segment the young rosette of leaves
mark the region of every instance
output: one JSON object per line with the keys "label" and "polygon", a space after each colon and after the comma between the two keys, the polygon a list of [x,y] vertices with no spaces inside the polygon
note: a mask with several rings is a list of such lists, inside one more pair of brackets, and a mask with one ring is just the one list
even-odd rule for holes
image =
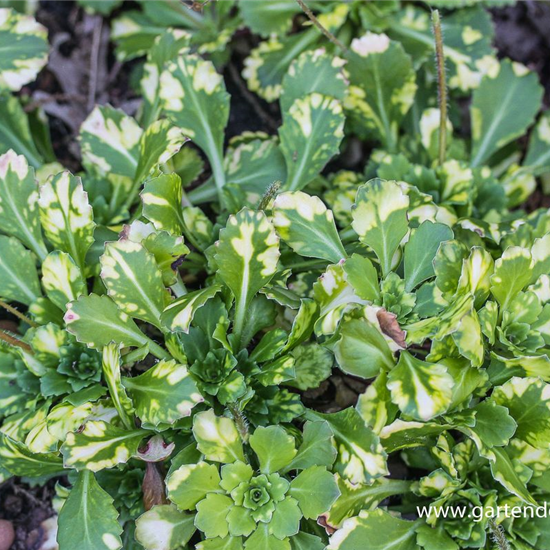
{"label": "young rosette of leaves", "polygon": [[[155,507],[138,519],[137,539],[148,550],[158,547],[149,544],[153,534],[149,531],[160,526],[150,520],[160,514],[166,521],[163,527],[167,541],[172,531],[187,518],[194,517],[193,521],[203,538],[196,548],[206,549],[210,548],[261,549],[275,548],[289,550],[304,537],[316,548],[323,546],[323,539],[299,531],[310,521],[315,521],[319,515],[328,510],[340,494],[334,476],[328,470],[334,457],[330,436],[312,443],[304,441],[297,449],[295,439],[280,426],[258,427],[249,439],[253,467],[249,462],[236,426],[230,418],[216,416],[213,410],[196,414],[193,423],[193,434],[203,458],[195,463],[184,464],[172,470],[167,479],[168,497],[179,510]],[[306,429],[322,423],[318,422],[306,424]],[[176,548],[170,544],[164,548]]]}

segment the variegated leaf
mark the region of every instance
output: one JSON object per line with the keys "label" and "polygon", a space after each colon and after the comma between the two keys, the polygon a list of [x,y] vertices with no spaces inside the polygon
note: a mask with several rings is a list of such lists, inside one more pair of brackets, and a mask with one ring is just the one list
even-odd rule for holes
{"label": "variegated leaf", "polygon": [[220,231],[220,238],[217,244],[215,259],[219,275],[230,289],[235,297],[235,316],[233,332],[237,341],[235,346],[239,347],[247,309],[256,293],[270,281],[277,269],[277,264],[279,257],[279,240],[272,225],[263,212],[256,212],[249,209],[243,209],[235,215],[230,216],[226,227]]}
{"label": "variegated leaf", "polygon": [[547,173],[550,169],[550,111],[545,111],[541,116],[531,134],[528,148],[526,156],[522,164],[527,167],[535,173]]}
{"label": "variegated leaf", "polygon": [[34,178],[34,170],[30,168],[25,158],[16,154],[11,150],[0,157],[0,232],[16,237],[35,253],[42,261],[48,253],[43,240],[39,220],[38,203],[38,187]]}
{"label": "variegated leaf", "polygon": [[84,267],[85,256],[93,242],[93,234],[95,226],[92,209],[89,203],[87,194],[84,190],[80,179],[67,172],[62,172],[52,178],[40,188],[40,195],[39,202],[41,223],[46,237],[55,248],[70,255],[82,271]]}
{"label": "variegated leaf", "polygon": [[173,302],[164,310],[161,316],[161,323],[172,332],[180,332],[189,333],[190,326],[196,311],[222,290],[222,286],[217,284],[186,294]]}
{"label": "variegated leaf", "polygon": [[244,462],[244,458],[242,444],[240,437],[234,422],[230,418],[224,417],[217,417],[211,408],[209,411],[201,412],[195,415],[193,421],[193,432],[199,451],[204,454],[207,460],[225,463],[232,463],[237,460]]}
{"label": "variegated leaf", "polygon": [[474,92],[471,108],[472,128],[472,168],[486,163],[494,153],[524,133],[527,127],[531,125],[540,107],[543,90],[535,73],[531,73],[526,67],[508,60],[504,60],[485,76],[480,85]]}
{"label": "variegated leaf", "polygon": [[194,520],[194,515],[180,511],[173,505],[157,505],[140,516],[136,521],[136,527],[135,536],[137,541],[142,545],[145,550],[176,550],[187,543],[196,530],[193,520]]}
{"label": "variegated leaf", "polygon": [[299,191],[279,194],[276,198],[273,207],[273,217],[272,221],[280,237],[297,253],[303,256],[325,259],[335,264],[347,256],[339,237],[334,221],[332,211],[327,209],[320,198]]}
{"label": "variegated leaf", "polygon": [[213,64],[202,59],[197,55],[188,53],[179,57],[177,61],[170,62],[161,76],[160,93],[163,109],[172,123],[199,146],[208,157],[221,200],[221,191],[225,184],[225,175],[223,167],[223,137],[229,114],[229,96],[226,91],[222,76],[217,73]]}
{"label": "variegated leaf", "polygon": [[506,249],[501,257],[495,263],[495,268],[494,273],[491,278],[491,284],[490,291],[504,311],[510,302],[531,280],[532,268],[532,257],[529,250],[521,247],[514,246]]}
{"label": "variegated leaf", "polygon": [[71,256],[65,252],[55,251],[49,254],[45,259],[42,265],[42,285],[48,297],[60,310],[64,312],[68,303],[77,299],[83,294],[87,292],[86,283],[79,268]]}
{"label": "variegated leaf", "polygon": [[121,240],[105,244],[105,253],[100,257],[101,271],[100,276],[107,289],[108,294],[123,312],[133,317],[144,320],[160,328],[160,316],[170,297],[164,286],[162,276],[154,257],[143,245],[127,240]]}
{"label": "variegated leaf", "polygon": [[280,142],[280,147],[286,161],[287,173],[285,188],[291,191],[299,191],[315,178],[334,155],[338,153],[343,136],[343,127],[345,119],[340,102],[333,98],[317,93],[313,93],[295,100],[289,110],[283,112],[283,123],[279,130]]}
{"label": "variegated leaf", "polygon": [[372,248],[380,261],[383,274],[387,275],[392,268],[394,255],[401,241],[408,231],[407,211],[409,204],[409,198],[395,181],[387,181],[376,178],[370,181],[360,187],[357,193],[356,201],[352,211],[353,220],[352,225],[360,240]]}
{"label": "variegated leaf", "polygon": [[10,301],[16,301],[28,306],[41,296],[41,291],[34,256],[17,239],[10,237],[0,235],[0,278],[1,282],[0,291],[0,296],[4,299]]}
{"label": "variegated leaf", "polygon": [[389,373],[387,387],[391,391],[392,401],[397,404],[403,414],[418,420],[427,421],[442,414],[447,410],[452,398],[453,379],[442,364],[434,364],[419,360],[404,350],[396,367]]}
{"label": "variegated leaf", "polygon": [[0,50],[2,54],[0,64],[0,89],[18,91],[26,84],[33,81],[38,73],[47,62],[48,52],[47,30],[32,17],[18,13],[12,9],[0,9]]}
{"label": "variegated leaf", "polygon": [[59,514],[57,539],[60,548],[78,548],[84,550],[117,550],[123,547],[121,538],[122,528],[118,520],[119,513],[113,504],[113,499],[98,483],[93,473],[88,471],[81,471]]}
{"label": "variegated leaf", "polygon": [[135,407],[137,416],[148,425],[157,426],[161,423],[173,424],[177,420],[190,415],[194,406],[204,400],[198,390],[194,380],[189,374],[186,367],[178,364],[174,361],[167,361],[163,360],[139,376],[132,378],[124,377],[123,384],[128,391]]}
{"label": "variegated leaf", "polygon": [[86,344],[92,348],[100,350],[112,342],[126,346],[133,346],[137,347],[148,346],[152,354],[160,358],[168,358],[168,353],[142,333],[132,319],[118,308],[116,304],[107,296],[103,295],[90,294],[89,296],[81,296],[67,306],[67,312],[64,317],[67,329],[70,333],[74,334],[78,341]]}
{"label": "variegated leaf", "polygon": [[143,214],[147,219],[151,221],[157,230],[165,230],[174,235],[181,235],[184,229],[185,225],[182,212],[182,198],[183,194],[181,180],[176,174],[164,174],[148,181],[145,185],[141,196],[143,204]]}
{"label": "variegated leaf", "polygon": [[101,420],[90,420],[80,429],[74,432],[69,432],[60,450],[63,456],[65,467],[70,467],[79,470],[88,470],[96,472],[106,468],[111,468],[121,463],[125,463],[136,454],[140,443],[147,434],[146,430],[120,428]]}
{"label": "variegated leaf", "polygon": [[282,86],[282,93],[280,99],[281,108],[283,112],[289,110],[295,100],[314,92],[319,93],[327,97],[332,97],[340,101],[344,100],[347,87],[342,68],[346,61],[336,56],[327,54],[324,49],[320,49],[304,51],[290,66],[288,72],[283,79]]}
{"label": "variegated leaf", "polygon": [[102,357],[102,363],[103,377],[108,387],[111,398],[120,418],[127,429],[132,429],[134,426],[133,418],[134,408],[133,404],[126,392],[121,380],[121,364],[120,347],[116,344],[109,344],[103,348]]}
{"label": "variegated leaf", "polygon": [[346,68],[350,81],[349,94],[343,104],[361,133],[368,132],[381,141],[387,150],[391,152],[395,150],[399,125],[413,103],[417,87],[415,82],[416,78],[411,59],[405,52],[401,44],[390,40],[387,35],[368,32],[363,36],[354,39],[351,44],[351,50]]}

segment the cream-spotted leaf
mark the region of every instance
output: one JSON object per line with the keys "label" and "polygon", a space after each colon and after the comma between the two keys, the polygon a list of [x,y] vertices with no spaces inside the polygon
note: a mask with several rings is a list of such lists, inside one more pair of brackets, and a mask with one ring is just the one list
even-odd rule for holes
{"label": "cream-spotted leaf", "polygon": [[216,416],[213,409],[207,411],[201,412],[194,416],[193,423],[193,434],[197,443],[197,447],[205,456],[208,460],[225,463],[231,463],[237,460],[244,461],[242,443],[238,431],[234,422],[230,418]]}
{"label": "cream-spotted leaf", "polygon": [[293,459],[297,453],[294,438],[290,435],[280,426],[273,426],[263,427],[259,426],[249,438],[250,445],[256,454],[260,464],[260,470],[262,473],[269,474],[279,471],[288,465]]}
{"label": "cream-spotted leaf", "polygon": [[273,223],[280,237],[297,253],[303,256],[325,259],[332,263],[336,263],[347,256],[336,228],[332,211],[327,209],[321,200],[317,197],[298,191],[279,194],[276,198],[273,207]]}
{"label": "cream-spotted leaf", "polygon": [[31,252],[22,245],[20,241],[15,238],[0,235],[0,278],[2,282],[0,289],[0,296],[4,299],[10,301],[16,301],[29,306],[32,303],[42,295],[34,258]]}
{"label": "cream-spotted leaf", "polygon": [[194,515],[180,511],[174,505],[157,505],[140,516],[136,521],[135,539],[142,545],[145,550],[176,550],[187,543],[196,530],[193,520],[194,520]]}
{"label": "cream-spotted leaf", "polygon": [[88,201],[88,194],[84,191],[81,180],[67,171],[54,176],[40,188],[40,195],[39,202],[41,223],[46,237],[56,249],[69,254],[82,271],[83,270],[85,257],[94,240],[93,235],[95,226],[92,209]]}
{"label": "cream-spotted leaf", "polygon": [[157,230],[165,230],[174,235],[181,235],[185,226],[182,210],[182,185],[180,177],[176,174],[164,174],[148,181],[145,185],[141,196],[143,204],[143,213],[146,218],[151,221]]}
{"label": "cream-spotted leaf", "polygon": [[418,420],[427,421],[442,414],[447,410],[452,398],[453,379],[442,364],[434,364],[419,360],[406,351],[402,351],[396,367],[389,373],[387,386],[391,393],[392,400],[404,414]]}
{"label": "cream-spotted leaf", "polygon": [[147,434],[146,430],[120,428],[101,420],[89,420],[81,428],[74,432],[69,432],[61,448],[65,467],[70,467],[79,470],[89,470],[95,472],[108,468],[114,467],[119,464],[128,462],[132,456],[136,455],[140,443]]}
{"label": "cream-spotted leaf", "polygon": [[300,191],[317,176],[332,157],[338,153],[340,144],[343,138],[343,128],[345,119],[341,103],[334,98],[317,93],[313,93],[295,100],[289,110],[283,112],[283,123],[279,130],[280,147],[285,159],[287,168],[287,177],[283,187],[291,191]]}
{"label": "cream-spotted leaf", "polygon": [[524,378],[514,377],[503,385],[496,387],[491,396],[491,401],[508,409],[509,413],[516,421],[518,425],[515,437],[523,440],[538,449],[547,449],[550,442],[550,385],[537,378]]}
{"label": "cream-spotted leaf", "polygon": [[100,257],[101,271],[100,276],[107,289],[108,294],[123,312],[135,318],[144,320],[160,328],[160,317],[162,312],[170,299],[169,295],[163,284],[163,279],[154,257],[142,244],[125,239],[114,242],[106,243],[104,254]]}
{"label": "cream-spotted leaf", "polygon": [[11,150],[0,157],[0,232],[16,237],[35,253],[42,260],[48,254],[42,237],[38,209],[38,188],[34,175],[34,170],[30,168],[25,158]]}
{"label": "cream-spotted leaf", "polygon": [[362,510],[358,516],[345,521],[342,527],[331,537],[326,550],[356,550],[365,540],[369,540],[369,550],[388,550],[394,548],[400,550],[417,550],[416,537],[416,530],[420,522],[405,521],[386,512],[381,509],[370,511]]}
{"label": "cream-spotted leaf", "polygon": [[343,103],[352,120],[362,134],[368,133],[379,139],[390,152],[395,150],[399,125],[413,103],[416,90],[416,77],[411,58],[404,52],[402,44],[390,40],[387,35],[368,32],[363,36],[352,41],[346,69],[350,79],[349,94]]}
{"label": "cream-spotted leaf", "polygon": [[527,249],[517,246],[513,246],[506,249],[502,255],[495,263],[495,268],[494,273],[491,278],[491,284],[490,291],[500,305],[504,311],[508,305],[527,284],[531,281],[532,269],[532,259],[531,252]]}
{"label": "cream-spotted leaf", "polygon": [[247,310],[255,294],[270,281],[276,271],[279,257],[279,240],[272,225],[263,212],[245,208],[236,214],[229,217],[226,227],[220,231],[220,236],[216,249],[215,260],[218,267],[218,273],[235,297],[235,314],[233,332],[237,341],[236,346],[240,346],[240,340]]}
{"label": "cream-spotted leaf", "polygon": [[225,175],[223,167],[223,137],[229,114],[229,99],[222,76],[217,73],[213,64],[200,58],[198,55],[187,53],[174,61],[169,62],[166,69],[161,75],[160,86],[160,96],[163,109],[170,121],[203,150],[208,157],[221,200],[221,191],[225,184]]}
{"label": "cream-spotted leaf", "polygon": [[369,181],[358,189],[356,200],[352,212],[353,219],[352,226],[361,241],[372,248],[380,261],[383,274],[387,275],[391,269],[394,255],[401,241],[408,231],[407,210],[409,206],[409,198],[395,181],[386,181],[377,178]]}
{"label": "cream-spotted leaf", "polygon": [[131,378],[123,377],[123,384],[133,401],[137,416],[146,424],[156,426],[163,422],[171,424],[183,417],[189,416],[194,406],[204,400],[199,391],[194,380],[189,374],[186,367],[175,362],[162,360],[144,373],[136,377]]}
{"label": "cream-spotted leaf", "polygon": [[79,297],[87,292],[86,284],[80,269],[70,254],[56,250],[50,253],[45,259],[42,265],[42,285],[48,297],[61,311],[65,311],[68,303],[78,299]]}
{"label": "cream-spotted leaf", "polygon": [[386,461],[387,457],[378,437],[371,429],[367,427],[356,409],[348,408],[340,412],[329,414],[323,414],[311,411],[306,412],[306,418],[313,421],[325,420],[329,425],[333,433],[337,455],[333,470],[353,483],[370,483],[374,480],[388,474]]}
{"label": "cream-spotted leaf", "polygon": [[118,414],[126,428],[132,429],[134,425],[134,407],[132,401],[128,396],[121,380],[121,360],[120,349],[117,344],[110,344],[102,349],[102,364],[103,376],[109,390],[110,395]]}
{"label": "cream-spotted leaf", "polygon": [[118,520],[119,514],[113,503],[113,498],[99,485],[92,472],[87,471],[80,472],[74,485],[59,514],[57,539],[60,548],[78,548],[84,550],[117,550],[123,547],[121,538],[122,528]]}
{"label": "cream-spotted leaf", "polygon": [[38,73],[47,62],[48,52],[47,30],[32,17],[8,8],[0,9],[0,50],[2,54],[0,65],[0,89],[14,91],[18,91],[26,84],[33,81]]}
{"label": "cream-spotted leaf", "polygon": [[547,173],[550,169],[550,111],[545,111],[541,116],[536,125],[531,133],[527,153],[523,163],[529,170],[538,173]]}
{"label": "cream-spotted leaf", "polygon": [[167,306],[161,316],[161,322],[167,329],[173,332],[181,332],[188,333],[193,319],[197,310],[203,306],[211,299],[219,293],[222,289],[221,285],[215,284],[199,290],[188,293],[177,299]]}
{"label": "cream-spotted leaf", "polygon": [[495,71],[491,71],[484,77],[479,86],[474,92],[471,108],[472,138],[472,159],[471,163],[473,167],[485,164],[494,153],[521,135],[533,122],[535,116],[540,109],[543,90],[539,82],[536,74],[531,72],[524,66],[509,60],[504,60],[497,66]]}

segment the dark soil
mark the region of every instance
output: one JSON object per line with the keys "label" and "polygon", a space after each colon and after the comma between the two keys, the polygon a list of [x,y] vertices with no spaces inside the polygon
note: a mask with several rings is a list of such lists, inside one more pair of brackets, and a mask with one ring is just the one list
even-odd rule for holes
{"label": "dark soil", "polygon": [[[80,170],[80,156],[76,138],[80,125],[96,103],[109,103],[131,114],[135,114],[138,104],[138,96],[132,85],[134,73],[140,62],[132,62],[122,65],[116,62],[109,39],[109,19],[87,14],[72,1],[41,0],[36,17],[48,30],[52,49],[49,66],[42,71],[36,83],[24,88],[21,93],[29,98],[29,110],[34,105],[42,105],[49,117],[54,150],[60,162],[73,171]],[[495,45],[500,55],[521,62],[537,72],[545,89],[545,107],[550,105],[550,2],[527,0],[512,6],[491,10],[496,27]],[[53,514],[51,500],[55,493],[52,481],[43,486],[31,486],[13,478],[0,486],[0,518],[12,521],[17,536],[10,550],[40,550],[48,536],[43,522]],[[254,38],[245,30],[241,30],[234,39],[234,54],[225,70],[226,83],[232,98],[228,138],[247,130],[274,133],[280,122],[280,114],[276,105],[270,105],[248,92],[240,76],[242,61],[252,46]],[[333,412],[355,404],[358,397],[365,389],[365,382],[336,372],[317,389],[306,392],[303,396],[304,404],[324,412]],[[542,206],[550,207],[550,198],[538,190],[525,206],[529,211]],[[356,152],[357,147],[350,146],[344,155],[346,164],[352,167],[362,155]],[[0,322],[13,322],[13,317],[0,314]],[[96,70],[90,71],[92,64]]]}

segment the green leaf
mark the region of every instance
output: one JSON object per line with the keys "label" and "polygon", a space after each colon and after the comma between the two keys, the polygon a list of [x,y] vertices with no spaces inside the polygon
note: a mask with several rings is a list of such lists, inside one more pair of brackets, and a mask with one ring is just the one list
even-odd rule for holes
{"label": "green leaf", "polygon": [[379,328],[366,319],[352,319],[343,319],[338,331],[339,338],[334,345],[333,349],[338,366],[343,372],[364,378],[371,378],[377,376],[381,371],[391,369],[395,364],[395,358]]}
{"label": "green leaf", "polygon": [[214,285],[195,291],[189,293],[179,298],[166,307],[161,316],[161,323],[172,332],[181,332],[188,333],[193,319],[198,309],[202,307],[222,290],[221,285]]}
{"label": "green leaf", "polygon": [[498,405],[494,397],[490,400],[484,401],[478,404],[474,409],[476,422],[475,426],[471,429],[487,447],[502,446],[508,445],[508,443],[516,431],[517,425],[513,418],[508,413],[508,409],[504,406]]}
{"label": "green leaf", "polygon": [[452,239],[454,235],[451,229],[446,225],[438,223],[433,223],[427,220],[420,225],[417,229],[412,231],[411,236],[404,249],[404,258],[405,290],[410,291],[427,279],[435,275],[433,262],[437,252],[441,243]]}
{"label": "green leaf", "polygon": [[536,115],[540,108],[543,91],[536,74],[529,71],[522,65],[504,59],[500,64],[497,71],[490,71],[483,79],[479,87],[474,91],[471,108],[472,128],[472,167],[480,166],[487,162],[495,152],[523,134],[528,127],[532,124]]}
{"label": "green leaf", "polygon": [[157,505],[137,518],[135,536],[137,541],[143,546],[145,550],[176,550],[187,543],[196,530],[193,515],[182,512],[176,509],[176,507],[171,505]]}
{"label": "green leaf", "polygon": [[140,443],[147,434],[145,430],[137,429],[129,430],[117,427],[100,420],[86,422],[82,428],[75,432],[69,432],[64,443],[61,448],[65,467],[70,467],[80,470],[88,470],[96,472],[106,468],[112,468],[118,464],[125,463],[136,454]]}
{"label": "green leaf", "polygon": [[416,77],[410,57],[405,53],[401,44],[390,40],[386,35],[367,32],[363,37],[353,39],[346,67],[350,79],[349,95],[345,101],[345,107],[362,132],[366,131],[381,141],[387,150],[393,152],[396,146],[398,127],[413,103],[417,86],[415,82]]}
{"label": "green leaf", "polygon": [[169,299],[169,295],[163,284],[162,275],[157,265],[154,256],[142,245],[126,239],[106,244],[104,254],[100,257],[101,271],[100,276],[107,289],[108,294],[124,313],[146,321],[160,328],[160,316]]}
{"label": "green leaf", "polygon": [[417,544],[426,550],[458,550],[459,548],[458,544],[452,540],[450,536],[446,531],[443,525],[439,525],[434,528],[430,527],[427,523],[419,526],[417,530]]}
{"label": "green leaf", "polygon": [[302,189],[318,175],[331,158],[339,152],[339,147],[343,137],[344,114],[339,100],[316,93],[313,93],[295,101],[288,111],[283,111],[283,123],[279,130],[280,142],[280,147],[286,162],[287,170],[287,178],[284,187],[290,191],[298,191]]}
{"label": "green leaf", "polygon": [[48,297],[61,311],[65,311],[68,303],[74,301],[87,292],[86,284],[81,272],[74,260],[69,254],[56,250],[48,255],[45,259],[42,265],[42,285]]}
{"label": "green leaf", "polygon": [[237,460],[244,461],[244,457],[241,440],[235,424],[231,419],[224,417],[217,417],[212,409],[210,410],[196,414],[193,419],[193,432],[198,448],[205,456],[208,460],[225,463],[231,463]]}
{"label": "green leaf", "polygon": [[28,306],[41,296],[41,290],[34,258],[31,252],[26,249],[16,238],[4,236],[0,235],[0,279],[3,281],[0,289],[0,296],[4,299],[10,301],[14,300]]}
{"label": "green leaf", "polygon": [[72,489],[59,514],[57,539],[60,549],[78,548],[84,550],[116,550],[123,547],[121,538],[122,528],[118,520],[119,515],[113,503],[112,497],[102,489],[91,472],[82,470],[79,474],[76,482]]}
{"label": "green leaf", "polygon": [[510,415],[517,421],[517,429],[515,433],[515,437],[523,440],[538,449],[547,449],[550,444],[550,385],[546,384],[537,378],[524,378],[514,377],[505,384],[494,389],[490,399],[496,404],[507,408]]}
{"label": "green leaf", "polygon": [[518,246],[512,246],[507,248],[499,259],[495,263],[495,270],[491,280],[491,292],[500,305],[502,310],[506,309],[511,300],[515,298],[520,291],[530,282],[532,273],[532,257],[529,250]]}
{"label": "green leaf", "polygon": [[290,540],[292,550],[325,550],[325,544],[322,539],[314,535],[309,534],[301,532],[294,536]]}
{"label": "green leaf", "polygon": [[318,197],[308,195],[299,191],[279,194],[276,198],[273,207],[273,223],[280,237],[299,255],[323,259],[336,263],[347,256],[339,237],[334,221],[332,211],[328,209]]}
{"label": "green leaf", "polygon": [[38,200],[38,188],[34,178],[34,173],[23,156],[18,156],[11,150],[0,157],[0,231],[10,236],[16,237],[35,253],[42,260],[48,254],[42,238],[37,204]]}
{"label": "green leaf", "polygon": [[282,540],[287,537],[294,536],[299,532],[302,515],[297,499],[287,496],[286,498],[277,504],[269,525],[269,532],[274,535],[278,539]]}
{"label": "green leaf", "polygon": [[417,359],[408,352],[402,351],[396,367],[389,373],[387,387],[391,391],[392,401],[398,405],[402,413],[418,420],[427,421],[445,412],[451,401],[454,382],[444,365],[430,363]]}
{"label": "green leaf", "polygon": [[336,457],[336,450],[333,444],[333,433],[329,425],[326,421],[306,421],[303,430],[303,439],[296,454],[290,463],[285,467],[283,471],[298,470],[303,470],[312,466],[324,466],[331,469]]}
{"label": "green leaf", "polygon": [[312,466],[301,472],[297,477],[293,479],[290,485],[289,494],[298,500],[300,508],[305,518],[315,520],[324,512],[329,510],[340,494],[334,475],[329,472],[322,466]]}
{"label": "green leaf", "polygon": [[217,467],[202,461],[195,464],[184,464],[170,474],[167,479],[166,484],[169,498],[173,502],[182,510],[191,510],[195,509],[196,504],[202,500],[210,492],[214,492],[219,490],[220,478]]}
{"label": "green leaf", "polygon": [[240,7],[240,11],[247,27],[250,27],[253,32],[267,37],[272,34],[284,35],[291,28],[293,16],[300,12],[299,6],[291,0],[276,0],[267,4],[256,2],[244,2]]}
{"label": "green leaf", "polygon": [[199,391],[194,380],[189,374],[186,367],[175,362],[162,360],[144,373],[136,377],[123,379],[123,384],[129,392],[135,407],[137,416],[145,423],[157,426],[161,423],[167,423],[171,424],[180,419],[190,415],[193,407],[204,400]]}
{"label": "green leaf", "polygon": [[38,202],[40,209],[40,217],[45,236],[56,249],[69,254],[79,267],[83,270],[85,257],[94,240],[93,235],[95,226],[92,209],[88,201],[88,197],[83,188],[80,178],[75,177],[69,172],[63,172],[51,178],[40,189],[40,197]]}
{"label": "green leaf", "polygon": [[250,437],[249,441],[250,445],[258,457],[261,473],[270,474],[278,471],[286,467],[292,461],[296,454],[295,441],[281,426],[273,426],[263,427],[259,426]]}
{"label": "green leaf", "polygon": [[407,211],[409,204],[409,198],[395,181],[387,181],[376,178],[358,188],[356,201],[352,211],[353,220],[352,225],[360,240],[373,249],[380,261],[383,274],[387,275],[391,269],[393,257],[401,241],[408,231]]}
{"label": "green leaf", "polygon": [[195,519],[195,524],[198,529],[203,532],[207,538],[224,537],[228,535],[228,523],[226,519],[230,509],[234,506],[234,501],[229,497],[222,494],[208,493],[205,499],[201,500],[196,506],[197,512]]}
{"label": "green leaf", "polygon": [[66,323],[68,331],[76,337],[78,341],[86,344],[90,347],[99,350],[112,342],[128,346],[139,347],[153,343],[139,329],[133,320],[120,310],[117,306],[109,297],[104,295],[100,296],[93,294],[87,296],[81,296],[75,301],[68,304],[64,319]]}
{"label": "green leaf", "polygon": [[5,89],[13,91],[18,91],[26,84],[33,81],[38,73],[47,62],[48,52],[47,30],[31,16],[20,14],[11,9],[1,9],[0,14],[0,49],[2,53],[0,65],[0,89]]}
{"label": "green leaf", "polygon": [[526,156],[522,165],[528,167],[536,173],[547,173],[550,169],[550,111],[545,111],[541,116],[531,134],[528,148]]}
{"label": "green leaf", "polygon": [[222,76],[217,73],[213,64],[200,58],[198,55],[187,53],[178,57],[177,61],[171,61],[161,76],[160,93],[163,109],[171,122],[202,149],[208,158],[220,196],[225,183],[222,157],[224,131],[229,115],[229,96],[226,91]]}
{"label": "green leaf", "polygon": [[235,315],[233,331],[237,341],[235,345],[239,346],[245,319],[246,312],[255,294],[270,281],[277,269],[277,264],[279,257],[279,240],[272,225],[263,212],[256,212],[245,208],[236,214],[230,216],[226,227],[220,231],[220,236],[217,246],[215,258],[219,275],[235,296]]}
{"label": "green leaf", "polygon": [[365,300],[373,302],[378,300],[380,296],[380,291],[377,271],[369,259],[358,254],[354,254],[347,259],[343,265],[348,281],[359,297]]}
{"label": "green leaf", "polygon": [[288,384],[304,391],[310,389],[318,388],[322,382],[331,375],[334,362],[334,358],[331,352],[324,347],[314,342],[296,347],[291,353],[294,359],[294,378]]}
{"label": "green leaf", "polygon": [[59,475],[64,473],[64,467],[60,458],[57,453],[37,453],[33,452],[24,444],[0,432],[0,461],[2,468],[17,476],[34,477],[39,477],[47,475]]}
{"label": "green leaf", "polygon": [[333,470],[354,483],[370,483],[375,479],[388,473],[386,462],[387,456],[383,449],[379,438],[371,429],[367,427],[356,409],[348,408],[337,413],[329,414],[323,414],[311,411],[306,412],[306,417],[310,420],[326,420],[334,435],[337,456]]}
{"label": "green leaf", "polygon": [[243,548],[242,538],[229,536],[223,539],[218,538],[212,539],[207,539],[197,544],[196,550],[242,550]]}
{"label": "green leaf", "polygon": [[343,101],[345,97],[347,87],[342,68],[346,61],[332,54],[328,54],[322,49],[304,51],[299,57],[292,62],[287,73],[283,79],[282,86],[282,93],[280,99],[281,110],[284,112],[289,110],[295,100],[314,92]]}
{"label": "green leaf", "polygon": [[0,155],[12,150],[16,153],[24,156],[33,168],[38,169],[43,166],[44,161],[35,143],[31,130],[29,117],[25,112],[20,102],[19,98],[10,94],[0,94]]}
{"label": "green leaf", "polygon": [[357,550],[365,540],[369,540],[369,550],[417,550],[416,539],[416,532],[419,522],[406,521],[393,516],[380,509],[372,511],[361,511],[358,516],[347,521],[342,528],[332,536],[326,550]]}

